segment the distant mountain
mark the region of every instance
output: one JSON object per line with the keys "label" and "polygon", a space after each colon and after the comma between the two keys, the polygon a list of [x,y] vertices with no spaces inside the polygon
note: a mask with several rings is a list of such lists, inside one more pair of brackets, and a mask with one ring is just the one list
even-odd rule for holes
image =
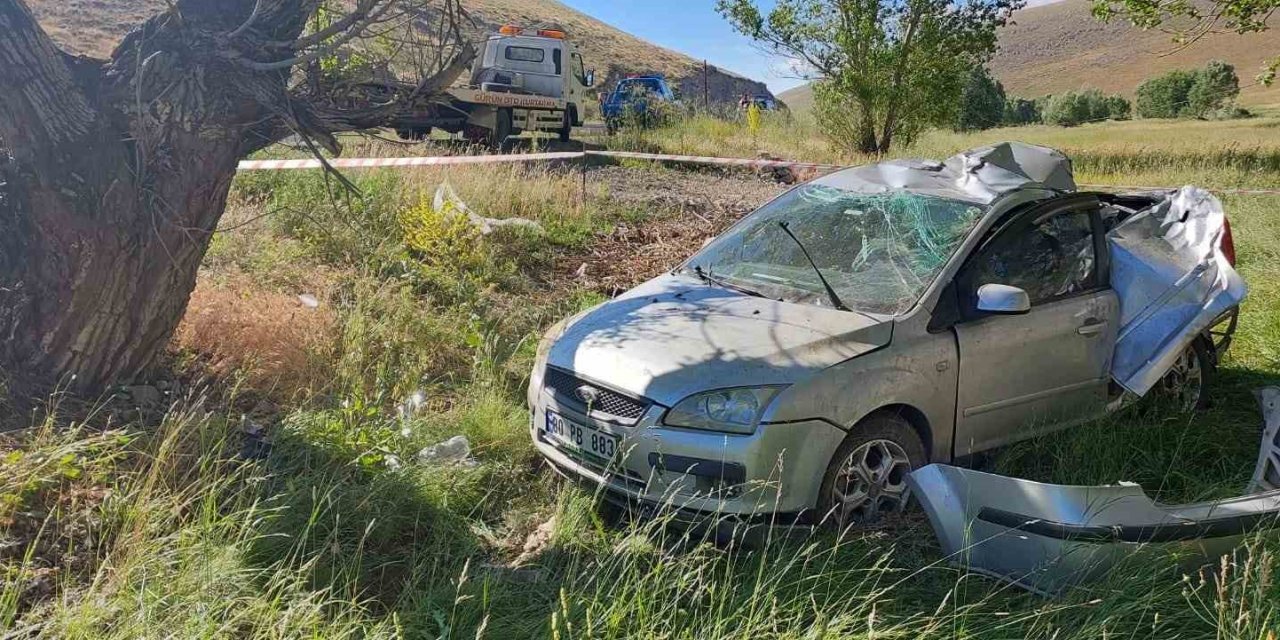
{"label": "distant mountain", "polygon": [[[645,41],[554,0],[463,0],[464,7],[487,28],[493,29],[502,24],[532,25],[549,22],[560,25],[583,50],[588,67],[597,69],[597,81],[608,87],[628,73],[663,73],[687,99],[698,100],[704,95],[703,62]],[[104,58],[126,32],[166,5],[165,0],[26,0],[44,27],[59,44],[73,52]],[[706,92],[713,103],[736,103],[742,93],[771,95],[764,84],[715,67],[713,60],[706,73]]]}
{"label": "distant mountain", "polygon": [[[1210,60],[1221,59],[1235,65],[1242,86],[1241,101],[1246,104],[1280,103],[1280,88],[1264,88],[1252,81],[1265,61],[1280,54],[1280,18],[1271,20],[1274,24],[1269,32],[1245,35],[1230,33],[1211,34],[1180,50],[1167,33],[1156,30],[1142,31],[1123,21],[1100,22],[1090,14],[1090,0],[1065,0],[1055,3],[1022,9],[1014,14],[1013,21],[1000,31],[1000,49],[990,66],[1011,95],[1029,97],[1089,87],[1130,95],[1144,79],[1173,69],[1198,67]],[[812,91],[807,85],[780,93],[779,97],[795,110],[802,111],[812,105]]]}

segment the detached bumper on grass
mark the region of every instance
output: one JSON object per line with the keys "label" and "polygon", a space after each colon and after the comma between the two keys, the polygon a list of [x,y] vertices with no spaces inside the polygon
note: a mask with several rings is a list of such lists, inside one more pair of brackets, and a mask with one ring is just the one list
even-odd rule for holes
{"label": "detached bumper on grass", "polygon": [[946,556],[955,563],[1044,595],[1058,595],[1068,588],[1100,578],[1121,561],[1139,552],[1174,553],[1190,568],[1200,567],[1231,551],[1252,533],[1280,529],[1280,388],[1270,386],[1258,392],[1266,424],[1256,477],[1250,489],[1259,493],[1223,500],[1176,506],[1160,505],[1149,498],[1138,485],[1076,486],[1046,484],[936,464],[922,468],[910,475],[907,482],[920,500]]}

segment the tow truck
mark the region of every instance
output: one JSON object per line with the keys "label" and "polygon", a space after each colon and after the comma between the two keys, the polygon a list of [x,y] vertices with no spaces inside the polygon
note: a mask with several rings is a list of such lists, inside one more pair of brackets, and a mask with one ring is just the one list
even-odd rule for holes
{"label": "tow truck", "polygon": [[[568,40],[565,30],[550,28],[526,28],[507,24],[487,38],[472,67],[469,81],[464,85],[451,87],[443,95],[416,101],[395,116],[390,124],[400,137],[407,139],[423,139],[435,128],[454,134],[461,133],[467,140],[500,148],[508,137],[527,131],[555,132],[561,141],[569,141],[573,126],[582,126],[588,91],[594,86],[594,70],[586,70],[581,50]],[[412,91],[413,87],[405,84],[399,90]]]}

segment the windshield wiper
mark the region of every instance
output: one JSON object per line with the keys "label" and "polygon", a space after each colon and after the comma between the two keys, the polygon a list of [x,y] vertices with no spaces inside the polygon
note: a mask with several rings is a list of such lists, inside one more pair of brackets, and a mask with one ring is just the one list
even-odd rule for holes
{"label": "windshield wiper", "polygon": [[695,265],[692,270],[698,278],[709,284],[732,290],[751,296],[765,298],[765,295],[757,291],[752,290],[748,288],[733,284],[720,277],[714,275],[709,271],[704,269],[699,265]]}
{"label": "windshield wiper", "polygon": [[801,241],[790,231],[787,221],[779,221],[778,224],[782,229],[798,246],[809,263],[813,268],[825,290],[834,308],[843,311],[853,311],[842,302],[834,289],[825,277]]}

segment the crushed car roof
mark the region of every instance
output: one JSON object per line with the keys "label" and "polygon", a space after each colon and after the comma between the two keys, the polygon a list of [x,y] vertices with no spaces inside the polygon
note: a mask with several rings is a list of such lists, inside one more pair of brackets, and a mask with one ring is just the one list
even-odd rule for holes
{"label": "crushed car roof", "polygon": [[1062,153],[1050,148],[1017,142],[1003,142],[961,152],[943,162],[916,159],[894,160],[842,170],[815,181],[823,185],[865,193],[883,193],[902,190],[985,204],[1004,194],[1021,189],[1039,188],[1062,192],[1076,191],[1070,159]]}

